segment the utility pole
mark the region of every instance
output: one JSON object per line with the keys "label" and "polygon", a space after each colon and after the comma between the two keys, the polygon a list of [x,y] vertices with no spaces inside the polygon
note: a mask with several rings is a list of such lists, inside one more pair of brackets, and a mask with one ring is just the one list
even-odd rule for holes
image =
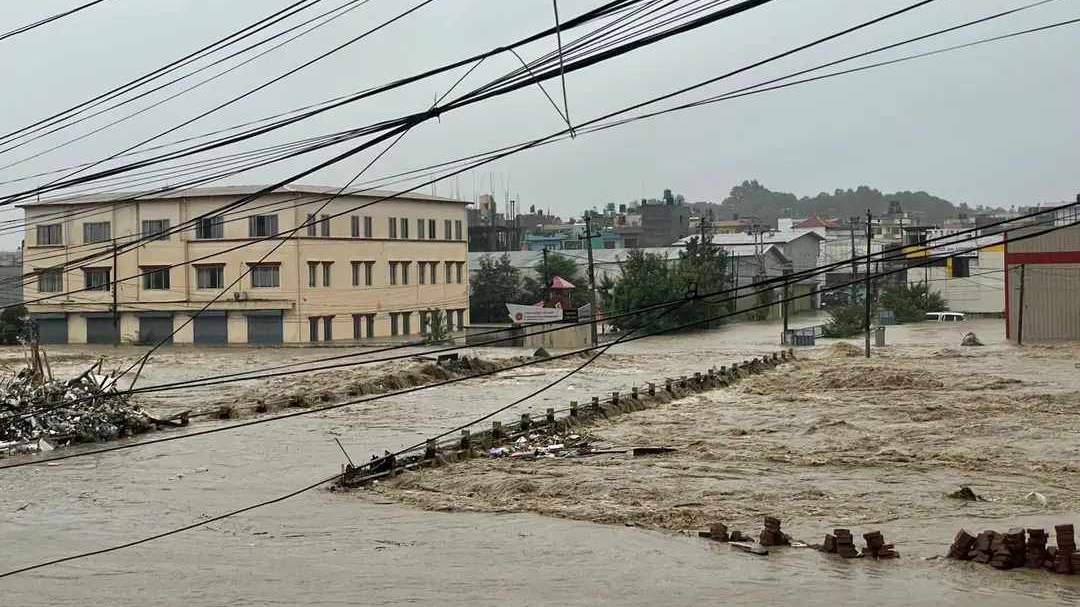
{"label": "utility pole", "polygon": [[490,212],[490,216],[491,228],[489,236],[489,250],[493,252],[497,251],[497,228],[496,224],[497,212],[497,206],[492,198],[492,202]]}
{"label": "utility pole", "polygon": [[858,223],[858,217],[851,217],[849,220],[849,226],[851,234],[851,260],[852,268],[851,270],[852,284],[850,297],[852,305],[856,302],[857,286],[854,281],[856,280],[858,273],[856,258],[855,230]]}
{"label": "utility pole", "polygon": [[872,228],[872,216],[869,208],[866,215],[867,250],[865,289],[864,315],[865,327],[865,354],[866,358],[870,358],[870,349],[871,337],[870,333],[871,313],[871,263],[869,255],[871,250]]}
{"label": "utility pole", "polygon": [[585,236],[587,249],[589,290],[590,299],[591,319],[590,328],[592,344],[594,347],[598,345],[598,333],[597,329],[598,319],[598,314],[594,268],[592,241],[593,234],[591,228],[591,213],[586,213],[585,218],[586,232]]}
{"label": "utility pole", "polygon": [[790,296],[789,281],[789,277],[792,273],[792,268],[785,268],[783,271],[784,275],[783,292],[783,298],[784,300],[782,304],[783,322],[783,329],[784,343],[786,344],[789,328],[789,302],[788,300]]}
{"label": "utility pole", "polygon": [[544,275],[546,294],[546,298],[550,300],[551,296],[551,280],[548,262],[548,250],[546,246],[542,251],[544,268]]}
{"label": "utility pole", "polygon": [[112,315],[114,334],[114,347],[118,347],[120,340],[120,330],[118,308],[118,265],[117,261],[118,253],[118,245],[114,241],[113,252],[112,279]]}
{"label": "utility pole", "polygon": [[1025,264],[1020,264],[1019,304],[1018,311],[1017,345],[1022,347],[1023,333],[1024,294],[1025,282]]}

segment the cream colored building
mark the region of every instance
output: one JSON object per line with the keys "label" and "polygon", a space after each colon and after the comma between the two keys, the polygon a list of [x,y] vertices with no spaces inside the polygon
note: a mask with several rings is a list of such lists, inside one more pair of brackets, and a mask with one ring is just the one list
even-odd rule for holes
{"label": "cream colored building", "polygon": [[[257,187],[203,188],[136,201],[119,197],[88,196],[24,205],[27,226],[24,271],[37,273],[25,290],[27,305],[45,343],[113,343],[113,283],[116,279],[120,340],[126,343],[154,343],[175,331],[174,343],[229,344],[405,339],[425,332],[429,309],[442,310],[455,332],[468,322],[467,224],[465,202],[417,194],[379,201],[392,193],[371,191],[341,196],[322,206],[338,188],[291,186],[223,212],[221,208],[261,189]],[[113,238],[122,246],[144,234],[166,234],[113,256]],[[195,314],[217,296],[204,313]],[[304,226],[313,214],[316,222]]]}

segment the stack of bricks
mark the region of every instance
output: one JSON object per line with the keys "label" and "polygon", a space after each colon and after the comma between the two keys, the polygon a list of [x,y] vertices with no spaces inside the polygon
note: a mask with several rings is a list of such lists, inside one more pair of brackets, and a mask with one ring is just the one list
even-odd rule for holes
{"label": "stack of bricks", "polygon": [[960,560],[968,560],[972,555],[970,554],[975,543],[976,538],[963,529],[961,529],[956,536],[950,549],[947,557]]}
{"label": "stack of bricks", "polygon": [[855,558],[860,556],[854,545],[853,537],[849,529],[834,529],[835,548],[835,552],[845,558]]}
{"label": "stack of bricks", "polygon": [[985,564],[990,562],[991,558],[991,548],[994,538],[997,534],[993,531],[987,531],[980,532],[976,539],[968,555],[969,559],[979,563]]}
{"label": "stack of bricks", "polygon": [[1026,530],[1028,535],[1026,547],[1025,565],[1030,568],[1039,568],[1046,562],[1046,551],[1047,535],[1044,529],[1034,528],[1030,528]]}
{"label": "stack of bricks", "polygon": [[759,543],[763,546],[776,546],[789,545],[790,542],[786,535],[781,532],[780,525],[780,520],[774,517],[766,516],[764,519],[764,529],[760,532]]}
{"label": "stack of bricks", "polygon": [[899,553],[895,551],[893,544],[886,544],[883,535],[879,530],[862,535],[866,543],[866,548],[863,555],[877,558],[899,558]]}
{"label": "stack of bricks", "polygon": [[1023,528],[1012,528],[1005,534],[994,534],[991,544],[991,557],[990,564],[994,567],[1000,569],[1009,569],[1014,567],[1021,566],[1025,563],[1025,534]]}
{"label": "stack of bricks", "polygon": [[1076,547],[1074,535],[1074,529],[1072,524],[1055,525],[1056,538],[1057,540],[1057,549],[1053,561],[1053,569],[1056,573],[1063,574],[1069,574],[1074,571],[1073,564],[1073,555],[1076,551]]}

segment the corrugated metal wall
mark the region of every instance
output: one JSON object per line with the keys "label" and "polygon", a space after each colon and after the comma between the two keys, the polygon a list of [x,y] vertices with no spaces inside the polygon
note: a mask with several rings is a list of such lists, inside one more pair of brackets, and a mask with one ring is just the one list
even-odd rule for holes
{"label": "corrugated metal wall", "polygon": [[1068,251],[1080,251],[1080,226],[1064,228],[1022,241],[1018,241],[1014,239],[1036,232],[1048,229],[1050,226],[1037,226],[1016,230],[1009,230],[1008,235],[1007,254],[1028,253],[1044,253]]}
{"label": "corrugated metal wall", "polygon": [[[1080,340],[1080,264],[1025,264],[1024,283],[1023,340],[1027,342],[1058,340]],[[1011,338],[1015,340],[1019,329],[1020,269],[1019,264],[1009,264],[1009,301]],[[1038,242],[1038,238],[1028,242]]]}

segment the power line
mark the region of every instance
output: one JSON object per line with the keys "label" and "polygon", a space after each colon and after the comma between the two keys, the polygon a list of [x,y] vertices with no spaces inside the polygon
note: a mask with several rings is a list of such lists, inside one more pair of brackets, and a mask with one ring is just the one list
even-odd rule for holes
{"label": "power line", "polygon": [[85,10],[106,1],[107,0],[94,0],[68,10],[11,30],[0,35],[0,41],[16,36]]}

